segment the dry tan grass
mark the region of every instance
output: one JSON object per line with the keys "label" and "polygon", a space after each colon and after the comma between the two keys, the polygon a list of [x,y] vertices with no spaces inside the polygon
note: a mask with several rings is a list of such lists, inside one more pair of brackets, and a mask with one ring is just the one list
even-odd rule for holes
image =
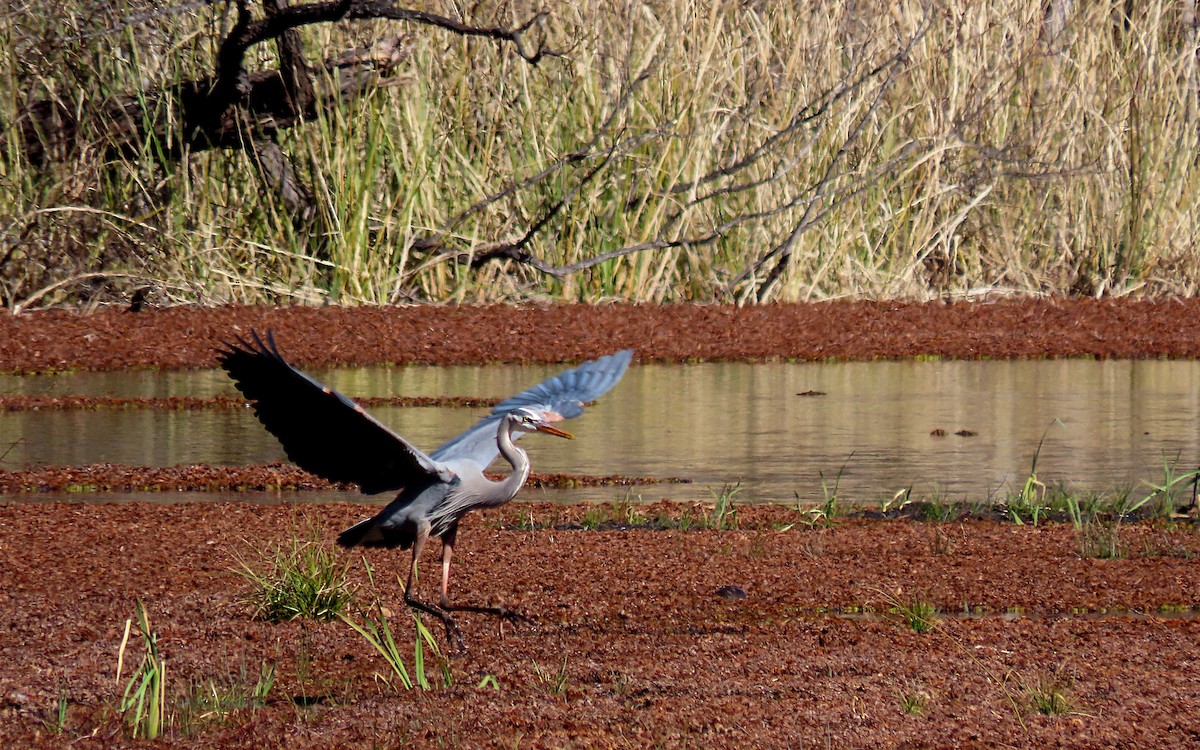
{"label": "dry tan grass", "polygon": [[[377,91],[284,135],[283,146],[319,199],[321,233],[295,229],[244,154],[202,153],[165,166],[149,145],[138,159],[104,164],[91,148],[71,163],[36,173],[10,148],[0,161],[0,260],[9,252],[2,295],[9,308],[71,274],[100,270],[135,274],[169,298],[206,301],[391,302],[409,299],[480,301],[556,298],[575,300],[794,300],[852,296],[914,298],[1008,294],[1194,294],[1200,277],[1196,38],[1180,21],[1181,4],[1149,0],[1124,19],[1125,3],[1078,3],[1057,35],[1043,21],[1041,2],[704,2],[559,4],[541,32],[565,56],[531,66],[505,47],[415,26],[405,84]],[[103,17],[67,2],[49,22],[15,11],[0,21],[0,119],[10,124],[23,102],[53,94],[86,111],[91,97],[196,74],[212,60],[214,31],[227,26],[217,7],[164,17],[71,44],[43,41],[72,29],[105,29],[125,12]],[[541,267],[501,260],[474,270],[456,260],[499,242],[517,240],[564,197],[564,206],[527,247]],[[396,23],[306,29],[308,50],[323,54],[398,32]],[[474,23],[515,23],[533,12],[533,3],[474,5]],[[35,300],[42,305],[97,291],[66,283]],[[420,251],[414,241],[440,237],[443,253]]]}

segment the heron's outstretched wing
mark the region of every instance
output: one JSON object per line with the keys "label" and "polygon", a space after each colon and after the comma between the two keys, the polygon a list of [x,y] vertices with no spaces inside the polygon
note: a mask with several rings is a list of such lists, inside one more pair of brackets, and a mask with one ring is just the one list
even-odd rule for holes
{"label": "heron's outstretched wing", "polygon": [[[617,384],[624,374],[632,358],[633,350],[627,349],[582,364],[577,367],[550,378],[496,405],[489,416],[483,418],[468,430],[445,443],[430,455],[437,461],[468,460],[483,468],[490,464],[498,454],[496,439],[498,423],[504,414],[521,407],[553,411],[565,418],[574,418],[583,413],[584,405],[598,398]],[[512,439],[520,438],[524,433],[516,432]]]}
{"label": "heron's outstretched wing", "polygon": [[267,333],[266,342],[253,330],[250,341],[241,338],[221,351],[220,361],[239,389],[252,403],[258,419],[281,442],[289,459],[305,470],[331,481],[357,484],[366,495],[399,489],[412,483],[453,479],[451,472],[370,416],[358,405],[291,366],[279,353],[271,333]]}

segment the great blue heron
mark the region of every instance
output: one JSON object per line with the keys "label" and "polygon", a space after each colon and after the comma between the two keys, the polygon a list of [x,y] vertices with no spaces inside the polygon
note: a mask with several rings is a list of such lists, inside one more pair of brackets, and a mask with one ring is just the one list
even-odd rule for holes
{"label": "great blue heron", "polygon": [[[449,611],[472,611],[515,617],[509,609],[450,604],[448,592],[449,571],[460,518],[472,509],[502,506],[516,495],[530,474],[529,456],[512,442],[528,432],[541,432],[566,438],[574,437],[552,424],[582,414],[584,405],[610,390],[621,379],[631,360],[633,350],[625,350],[583,363],[497,404],[490,414],[428,455],[368,415],[360,406],[290,365],[280,354],[270,331],[264,340],[253,330],[249,341],[240,337],[220,352],[220,363],[254,407],[258,419],[282,444],[288,457],[303,469],[331,481],[357,484],[366,495],[399,490],[397,497],[378,514],[343,531],[338,538],[339,545],[412,549],[412,559],[404,594],[407,605],[441,618],[448,635],[460,639]],[[443,540],[440,607],[421,602],[412,593],[421,552],[430,537]],[[500,453],[512,466],[512,475],[500,481],[491,481],[482,472]]]}

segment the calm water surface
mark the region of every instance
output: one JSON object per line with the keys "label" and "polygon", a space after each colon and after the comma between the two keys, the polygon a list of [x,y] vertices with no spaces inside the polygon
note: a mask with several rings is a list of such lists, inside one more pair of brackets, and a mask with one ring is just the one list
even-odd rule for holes
{"label": "calm water surface", "polygon": [[[842,496],[870,502],[911,486],[917,497],[937,493],[952,499],[979,500],[1021,487],[1041,438],[1046,435],[1036,467],[1041,481],[1100,491],[1129,486],[1138,491],[1161,477],[1164,459],[1184,469],[1200,464],[1200,363],[1189,361],[1023,361],[1019,362],[912,362],[662,365],[634,366],[616,389],[569,426],[580,438],[569,442],[539,435],[523,439],[537,471],[692,478],[695,485],[644,487],[634,491],[646,499],[708,500],[725,485],[740,484],[739,501],[816,501],[839,474]],[[141,465],[234,464],[284,460],[282,450],[248,412],[99,411],[0,414],[0,467],[107,462]],[[349,395],[449,395],[506,397],[562,367],[408,367],[325,371],[313,374]],[[90,374],[24,377],[0,376],[0,392],[12,394],[154,396],[235,393],[222,372]],[[427,451],[470,425],[485,410],[456,408],[383,408],[373,413],[385,423]],[[523,496],[567,501],[616,499],[623,489],[548,491],[525,489]]]}

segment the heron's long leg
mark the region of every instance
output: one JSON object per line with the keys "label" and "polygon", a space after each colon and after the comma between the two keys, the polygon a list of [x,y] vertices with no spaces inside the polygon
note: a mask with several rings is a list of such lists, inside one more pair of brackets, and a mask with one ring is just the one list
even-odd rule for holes
{"label": "heron's long leg", "polygon": [[441,537],[443,545],[442,552],[442,567],[441,590],[440,604],[443,609],[450,609],[450,603],[448,593],[448,585],[453,548],[456,540],[457,524],[445,532]]}
{"label": "heron's long leg", "polygon": [[528,618],[521,614],[505,607],[486,607],[477,605],[461,604],[457,605],[451,604],[448,594],[448,588],[449,574],[454,545],[456,541],[457,526],[455,526],[442,535],[443,548],[442,553],[442,574],[440,608],[446,611],[463,611],[495,615],[506,619],[528,621]]}
{"label": "heron's long leg", "polygon": [[412,560],[404,594],[406,604],[413,608],[439,618],[445,626],[448,641],[453,641],[460,649],[465,650],[465,645],[453,619],[446,611],[420,601],[413,596],[412,591],[415,580],[420,555],[428,538],[429,528],[424,528],[417,533],[412,549]]}

